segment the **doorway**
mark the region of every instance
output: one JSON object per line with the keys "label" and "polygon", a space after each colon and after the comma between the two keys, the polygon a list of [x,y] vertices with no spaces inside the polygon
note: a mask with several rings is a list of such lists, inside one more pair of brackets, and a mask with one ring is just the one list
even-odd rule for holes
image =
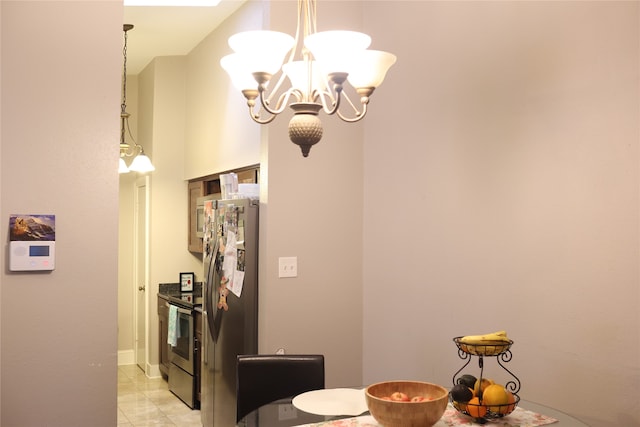
{"label": "doorway", "polygon": [[149,305],[147,287],[149,275],[148,267],[149,253],[148,223],[149,211],[148,207],[149,177],[144,175],[136,180],[134,206],[135,211],[134,234],[135,238],[134,247],[134,279],[135,301],[134,307],[135,355],[135,363],[148,375],[148,352],[147,348],[148,338],[147,312]]}

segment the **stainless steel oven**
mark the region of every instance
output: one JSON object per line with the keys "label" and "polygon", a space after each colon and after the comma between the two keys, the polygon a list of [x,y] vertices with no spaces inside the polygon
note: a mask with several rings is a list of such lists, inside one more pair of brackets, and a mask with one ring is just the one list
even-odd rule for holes
{"label": "stainless steel oven", "polygon": [[[176,334],[175,346],[170,345],[169,389],[172,392],[191,408],[196,407],[195,390],[195,380],[194,376],[195,370],[195,337],[193,309],[180,306],[176,304],[166,304],[170,306],[176,305],[175,334]],[[172,311],[170,308],[170,316]]]}

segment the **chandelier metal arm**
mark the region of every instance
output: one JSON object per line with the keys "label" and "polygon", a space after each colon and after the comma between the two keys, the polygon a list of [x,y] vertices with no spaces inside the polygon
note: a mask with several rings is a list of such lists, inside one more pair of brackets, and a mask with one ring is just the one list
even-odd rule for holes
{"label": "chandelier metal arm", "polygon": [[248,101],[249,110],[249,114],[253,121],[259,124],[267,124],[272,122],[277,116],[275,115],[271,115],[267,118],[265,119],[261,118],[261,114],[255,112],[255,108],[256,104],[255,102]]}
{"label": "chandelier metal arm", "polygon": [[368,104],[366,102],[363,106],[363,107],[362,111],[357,111],[356,109],[356,116],[352,118],[347,117],[343,115],[340,111],[337,111],[336,114],[340,119],[346,122],[351,123],[357,122],[361,120],[365,117],[366,114],[368,109],[367,108]]}
{"label": "chandelier metal arm", "polygon": [[347,97],[345,93],[345,97],[355,112],[357,116],[351,118],[344,116],[341,112],[337,111],[337,116],[343,121],[351,123],[356,122],[361,120],[365,117],[368,110],[368,106],[370,99],[371,95],[376,88],[370,87],[364,87],[362,88],[356,88],[357,93],[361,96],[360,101],[362,107],[362,111],[358,110],[348,96]]}
{"label": "chandelier metal arm", "polygon": [[[337,115],[342,120],[346,122],[353,123],[361,120],[366,116],[369,98],[364,95],[361,99],[362,110],[358,110],[349,97],[343,92],[342,87],[335,88],[335,97],[332,97],[330,93],[324,92],[320,93],[319,96],[321,100],[324,112],[328,115]],[[355,113],[355,117],[348,117],[340,110],[342,105],[341,101],[344,97]],[[329,106],[326,98],[332,99],[332,106]]]}
{"label": "chandelier metal arm", "polygon": [[[341,101],[340,103],[342,90],[340,87],[340,90],[336,90],[335,97],[329,92],[324,91],[316,93],[316,97],[320,99],[324,112],[328,115],[332,115],[336,113],[340,107]],[[328,97],[329,101],[326,101]]]}
{"label": "chandelier metal arm", "polygon": [[[243,94],[247,100],[247,104],[249,108],[249,114],[253,121],[260,124],[267,124],[272,122],[276,116],[283,112],[288,103],[289,98],[293,93],[299,100],[299,95],[290,90],[282,94],[277,101],[275,110],[269,107],[269,101],[265,101],[264,89],[262,90],[244,90]],[[260,111],[260,109],[264,109],[270,116],[266,118],[262,118]],[[255,101],[260,96],[260,105]],[[258,110],[255,109],[259,106]]]}
{"label": "chandelier metal arm", "polygon": [[270,107],[268,98],[265,94],[267,89],[261,84],[258,89],[259,94],[262,108],[270,114],[275,115],[282,113],[287,106],[289,98],[293,95],[299,101],[301,98],[301,94],[298,90],[294,89],[290,89],[280,95],[274,107]]}

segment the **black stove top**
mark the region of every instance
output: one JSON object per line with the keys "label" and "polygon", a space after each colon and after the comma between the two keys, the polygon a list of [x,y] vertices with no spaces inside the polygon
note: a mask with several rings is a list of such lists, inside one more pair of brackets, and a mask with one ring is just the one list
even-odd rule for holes
{"label": "black stove top", "polygon": [[197,281],[194,285],[194,290],[191,292],[181,292],[179,283],[169,283],[159,284],[159,288],[158,295],[166,299],[171,303],[177,305],[187,308],[193,308],[201,306],[203,302],[202,293],[202,283]]}

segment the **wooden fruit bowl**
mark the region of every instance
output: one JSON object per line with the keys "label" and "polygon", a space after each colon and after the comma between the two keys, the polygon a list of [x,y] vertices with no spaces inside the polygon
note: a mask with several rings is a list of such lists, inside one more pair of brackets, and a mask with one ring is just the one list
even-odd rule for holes
{"label": "wooden fruit bowl", "polygon": [[[427,382],[411,381],[389,381],[373,384],[366,388],[365,393],[366,402],[370,413],[377,421],[385,427],[432,427],[443,415],[448,403],[448,390],[441,386]],[[382,398],[390,396],[396,392],[406,393],[409,397],[423,396],[427,399],[419,402],[390,401]]]}

